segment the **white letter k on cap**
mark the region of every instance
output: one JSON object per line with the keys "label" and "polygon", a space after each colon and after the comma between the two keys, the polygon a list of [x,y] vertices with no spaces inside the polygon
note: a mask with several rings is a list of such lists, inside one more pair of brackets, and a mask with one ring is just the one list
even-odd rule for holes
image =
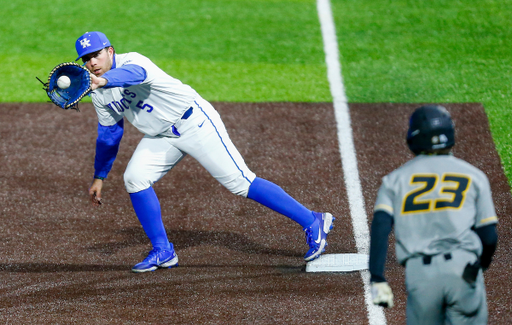
{"label": "white letter k on cap", "polygon": [[85,48],[91,46],[90,40],[86,39],[88,38],[83,38],[85,39],[80,40],[80,43],[84,49]]}

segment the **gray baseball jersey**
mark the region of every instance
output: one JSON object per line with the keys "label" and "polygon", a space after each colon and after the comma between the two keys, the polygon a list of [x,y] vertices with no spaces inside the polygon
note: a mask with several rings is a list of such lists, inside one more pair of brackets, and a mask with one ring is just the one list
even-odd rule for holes
{"label": "gray baseball jersey", "polygon": [[379,190],[374,210],[382,210],[393,216],[395,230],[397,259],[403,264],[408,258],[423,255],[434,255],[451,251],[455,249],[463,249],[474,253],[479,257],[482,250],[481,240],[472,229],[498,222],[497,220],[488,179],[483,172],[466,162],[451,155],[419,155],[383,178],[382,184]]}
{"label": "gray baseball jersey", "polygon": [[462,277],[467,264],[473,264],[482,253],[482,241],[472,229],[496,223],[497,221],[488,179],[483,172],[466,162],[449,155],[419,155],[383,178],[374,209],[376,211],[385,211],[394,218],[397,257],[400,263],[405,265],[406,286],[408,294],[407,305],[407,324],[441,324],[446,322],[456,324],[485,324],[488,320],[485,287],[482,270],[478,271],[478,276],[473,284],[467,283]]}

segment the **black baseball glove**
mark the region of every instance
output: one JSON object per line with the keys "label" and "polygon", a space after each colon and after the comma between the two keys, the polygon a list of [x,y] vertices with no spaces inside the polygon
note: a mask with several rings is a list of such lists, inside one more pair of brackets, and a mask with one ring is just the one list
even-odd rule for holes
{"label": "black baseball glove", "polygon": [[[54,104],[64,109],[74,109],[78,110],[78,102],[91,91],[91,79],[90,72],[84,67],[74,62],[66,62],[58,65],[50,72],[47,83],[42,82],[38,77],[37,79],[41,81],[48,96]],[[59,87],[58,79],[66,75],[70,80],[61,80]]]}

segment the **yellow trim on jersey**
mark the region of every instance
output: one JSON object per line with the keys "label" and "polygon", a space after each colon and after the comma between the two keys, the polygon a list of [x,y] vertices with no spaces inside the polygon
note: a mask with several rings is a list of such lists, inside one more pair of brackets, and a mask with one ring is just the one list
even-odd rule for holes
{"label": "yellow trim on jersey", "polygon": [[484,223],[492,221],[496,221],[498,220],[497,216],[491,216],[493,217],[489,217],[481,220],[480,222],[481,224]]}
{"label": "yellow trim on jersey", "polygon": [[380,204],[376,206],[375,205],[374,212],[380,210],[385,210],[383,211],[387,212],[392,215],[394,213],[394,209],[390,206],[385,204]]}

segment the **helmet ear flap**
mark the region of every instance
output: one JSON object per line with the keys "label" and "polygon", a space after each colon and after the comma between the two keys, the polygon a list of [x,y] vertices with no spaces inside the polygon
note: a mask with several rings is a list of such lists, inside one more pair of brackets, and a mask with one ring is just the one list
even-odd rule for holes
{"label": "helmet ear flap", "polygon": [[407,144],[409,148],[414,155],[418,155],[423,151],[415,145],[414,141],[408,138],[407,140]]}

